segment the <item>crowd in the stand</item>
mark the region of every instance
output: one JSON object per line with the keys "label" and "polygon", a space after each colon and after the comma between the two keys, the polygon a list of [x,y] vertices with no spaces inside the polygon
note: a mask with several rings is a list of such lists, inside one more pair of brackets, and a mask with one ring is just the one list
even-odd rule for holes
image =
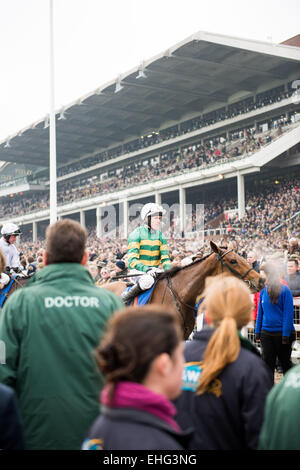
{"label": "crowd in the stand", "polygon": [[[294,254],[300,263],[300,233],[296,236],[288,232],[281,232],[262,237],[258,234],[251,238],[244,235],[233,234],[230,232],[225,234],[217,236],[206,236],[204,240],[204,246],[202,238],[184,239],[168,239],[170,257],[173,266],[180,265],[182,261],[190,258],[197,253],[208,253],[210,249],[209,246],[209,240],[214,239],[222,246],[232,248],[246,258],[249,252],[255,252],[256,259],[260,259],[266,254],[270,257],[276,257],[280,258],[286,262],[289,256]],[[90,228],[87,245],[89,256],[89,264],[96,280],[100,282],[109,282],[115,278],[120,271],[126,271],[128,267],[127,246],[127,242],[125,239],[97,238],[95,228]],[[20,243],[20,247],[22,255],[22,261],[25,271],[32,262],[40,270],[43,266],[43,252],[45,248],[45,239],[37,241],[39,242],[23,241],[21,237]]]}
{"label": "crowd in the stand", "polygon": [[[165,178],[185,172],[224,163],[232,159],[250,155],[280,136],[283,131],[284,124],[277,123],[273,130],[258,134],[254,128],[245,128],[235,133],[233,142],[227,142],[224,136],[213,138],[203,143],[199,142],[182,148],[170,151],[148,161],[139,161],[126,166],[113,176],[102,175],[76,181],[62,182],[58,185],[57,200],[61,205],[96,196],[102,193],[107,193]],[[0,210],[0,218],[4,218],[9,215],[20,215],[49,208],[49,191],[32,193],[28,198],[24,194],[12,195],[2,199]]]}
{"label": "crowd in the stand", "polygon": [[258,190],[247,191],[246,210],[246,214],[244,218],[239,220],[237,212],[229,221],[220,222],[220,226],[226,227],[230,226],[230,230],[240,234],[246,237],[263,237],[270,234],[275,227],[288,227],[291,232],[299,225],[298,219],[293,219],[293,217],[299,210],[300,205],[299,178],[288,178],[281,182],[278,181],[270,187],[266,186],[262,187]]}
{"label": "crowd in the stand", "polygon": [[[179,136],[236,116],[249,112],[280,101],[291,96],[294,91],[290,86],[286,92],[283,86],[258,94],[256,98],[252,97],[236,102],[228,106],[228,109],[224,108],[219,109],[194,118],[177,125],[164,129],[159,132],[153,132],[146,136],[142,136],[138,139],[113,149],[73,163],[58,169],[58,176],[62,176],[73,172],[78,171],[119,156],[125,154],[139,150]],[[283,118],[283,124],[286,124],[286,118]],[[230,136],[230,140],[234,137]]]}
{"label": "crowd in the stand", "polygon": [[[228,240],[234,241],[239,252],[244,253],[259,246],[264,250],[279,251],[283,253],[287,250],[287,239],[300,236],[298,211],[300,206],[300,187],[299,178],[287,177],[268,185],[261,182],[259,187],[255,187],[246,191],[246,216],[238,221],[238,212],[233,213],[229,219],[225,215],[227,210],[237,208],[237,199],[231,196],[222,200],[218,194],[206,201],[204,205],[204,221],[200,228],[208,229],[214,225],[213,220],[219,220],[215,228],[223,228],[223,235],[217,235],[218,240],[224,239],[221,243],[228,243]],[[197,229],[199,222],[193,206],[192,216],[185,225],[185,230],[191,241],[185,241],[179,231],[179,221],[175,219],[165,230],[165,234],[169,241],[171,253],[175,261],[187,257],[191,249],[194,252],[201,249],[202,234],[197,242]],[[116,261],[121,258],[120,252],[125,252],[126,240],[122,239],[122,226],[119,231],[120,237],[116,238],[107,233],[105,239],[97,238],[95,226],[88,226],[88,246],[91,256],[100,262],[104,256],[108,264],[106,268],[114,274]],[[36,262],[44,246],[44,240],[40,236],[38,242],[32,242],[32,232],[21,237],[22,247],[25,257],[34,255]]]}

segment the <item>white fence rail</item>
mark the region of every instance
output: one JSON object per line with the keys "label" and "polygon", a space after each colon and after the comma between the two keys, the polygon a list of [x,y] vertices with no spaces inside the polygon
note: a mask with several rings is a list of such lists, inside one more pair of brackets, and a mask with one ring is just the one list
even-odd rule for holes
{"label": "white fence rail", "polygon": [[[292,356],[292,360],[296,363],[300,362],[300,297],[294,297],[294,325],[296,332],[296,340],[293,345]],[[259,348],[259,343],[255,343],[254,338],[254,321],[250,321],[241,331],[242,335],[247,338]],[[196,328],[199,332],[203,327],[203,314],[197,316],[197,324]]]}

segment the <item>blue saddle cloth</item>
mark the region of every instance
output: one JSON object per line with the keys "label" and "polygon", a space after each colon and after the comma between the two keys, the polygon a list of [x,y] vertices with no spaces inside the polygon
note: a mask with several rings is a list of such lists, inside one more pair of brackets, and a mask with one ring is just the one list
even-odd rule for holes
{"label": "blue saddle cloth", "polygon": [[[155,283],[150,289],[146,290],[142,293],[135,297],[135,298],[131,300],[129,305],[140,305],[138,306],[146,305],[149,301],[151,295],[155,285]],[[132,286],[128,286],[123,292],[121,296],[121,298],[122,300],[122,296],[130,290]]]}
{"label": "blue saddle cloth", "polygon": [[12,280],[0,291],[0,307],[1,309],[4,303],[7,298],[7,294],[8,294],[14,281],[14,279],[10,279]]}

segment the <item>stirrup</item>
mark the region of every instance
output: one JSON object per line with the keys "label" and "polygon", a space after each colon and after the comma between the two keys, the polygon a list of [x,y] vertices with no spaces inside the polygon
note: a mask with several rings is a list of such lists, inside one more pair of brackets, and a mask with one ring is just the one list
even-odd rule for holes
{"label": "stirrup", "polygon": [[125,305],[129,305],[130,301],[139,294],[144,291],[140,288],[140,287],[138,283],[137,283],[127,292],[121,298]]}

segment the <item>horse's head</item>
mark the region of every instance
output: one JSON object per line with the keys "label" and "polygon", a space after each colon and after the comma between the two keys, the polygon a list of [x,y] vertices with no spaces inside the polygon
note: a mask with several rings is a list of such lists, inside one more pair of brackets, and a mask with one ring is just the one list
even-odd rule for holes
{"label": "horse's head", "polygon": [[236,253],[232,250],[223,250],[217,246],[214,242],[210,241],[210,246],[212,250],[215,254],[218,261],[216,268],[216,274],[224,272],[234,276],[248,283],[249,287],[253,293],[260,291],[265,285],[265,281],[247,262],[244,258]]}

